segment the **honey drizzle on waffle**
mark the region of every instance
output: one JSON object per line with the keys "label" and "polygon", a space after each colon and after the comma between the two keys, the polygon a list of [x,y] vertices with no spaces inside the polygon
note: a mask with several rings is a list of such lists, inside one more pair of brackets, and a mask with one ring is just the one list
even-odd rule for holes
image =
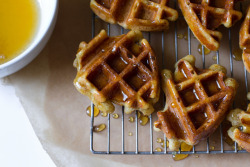
{"label": "honey drizzle on waffle", "polygon": [[134,29],[145,31],[154,31],[159,30],[168,29],[169,25],[168,21],[175,21],[178,17],[177,11],[169,7],[168,6],[169,0],[115,0],[111,1],[103,0],[91,0],[90,6],[95,13],[101,18],[105,21],[113,24],[117,23],[125,28],[130,29],[136,30]]}
{"label": "honey drizzle on waffle", "polygon": [[228,121],[229,121],[232,123],[232,127],[228,130],[228,135],[232,140],[237,142],[239,146],[240,146],[250,152],[250,104],[248,104],[247,110],[246,112],[240,109],[237,109],[231,110],[227,117]]}
{"label": "honey drizzle on waffle", "polygon": [[[233,18],[233,17],[237,17],[242,14],[241,13],[241,12],[234,10],[235,0],[222,0],[218,1],[210,0],[195,0],[198,2],[196,3],[191,3],[190,1],[190,5],[194,10],[196,9],[200,10],[201,18],[201,22],[204,27],[208,27],[207,28],[212,30],[219,27],[222,23],[225,27],[229,27],[233,25],[237,18]],[[219,21],[213,25],[209,25],[209,20],[208,22],[209,16],[208,18],[209,12],[213,13],[217,18]]]}
{"label": "honey drizzle on waffle", "polygon": [[[204,139],[214,131],[219,125],[223,119],[229,107],[233,100],[235,93],[236,86],[226,86],[224,81],[225,77],[224,73],[220,71],[208,70],[200,70],[191,65],[188,61],[180,60],[177,64],[174,81],[170,75],[168,70],[163,70],[162,74],[163,80],[163,88],[166,95],[166,108],[161,112],[157,113],[159,120],[155,122],[155,126],[164,132],[170,143],[170,149],[173,150],[177,149],[182,141],[190,145],[193,145],[198,143],[200,139]],[[189,91],[191,88],[192,93],[185,97],[185,91]]]}
{"label": "honey drizzle on waffle", "polygon": [[240,42],[240,46],[243,51],[242,57],[243,61],[244,64],[248,72],[250,72],[250,34],[249,30],[250,28],[250,5],[247,10],[247,14],[243,23],[242,24],[240,31],[240,38],[239,36]]}
{"label": "honey drizzle on waffle", "polygon": [[234,23],[241,19],[242,13],[238,11],[234,10],[234,7],[236,0],[223,0],[219,1],[209,0],[178,0],[180,7],[187,22],[190,28],[198,40],[206,47],[211,50],[218,50],[219,46],[219,42],[222,36],[220,32],[214,30],[223,24],[227,28],[231,27]]}
{"label": "honey drizzle on waffle", "polygon": [[[136,109],[141,110],[145,115],[149,115],[154,111],[152,104],[158,101],[159,95],[158,70],[155,56],[148,42],[144,39],[142,39],[142,34],[138,31],[130,31],[127,35],[123,35],[116,37],[108,37],[105,31],[103,29],[98,36],[91,41],[88,45],[84,43],[81,44],[83,48],[78,51],[76,60],[74,64],[78,69],[78,73],[74,82],[77,89],[82,93],[88,95],[95,105],[105,112],[113,112],[111,108],[106,108],[101,105],[110,100],[118,104],[125,106],[125,112],[130,113]],[[88,49],[83,49],[87,47],[91,47]],[[94,50],[98,45],[98,49]],[[92,90],[92,94],[88,93]],[[92,55],[88,54],[92,52]]]}

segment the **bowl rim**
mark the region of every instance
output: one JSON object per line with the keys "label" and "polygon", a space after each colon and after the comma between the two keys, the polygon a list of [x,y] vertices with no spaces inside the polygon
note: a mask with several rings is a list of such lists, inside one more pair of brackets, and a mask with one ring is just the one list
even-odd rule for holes
{"label": "bowl rim", "polygon": [[[2,64],[0,64],[0,70],[5,68],[20,61],[22,59],[35,49],[46,35],[48,32],[53,21],[56,16],[59,0],[51,0],[53,6],[52,11],[51,17],[47,18],[49,19],[48,24],[46,24],[44,29],[40,29],[41,25],[41,23],[42,22],[38,23],[37,31],[36,31],[35,35],[24,51],[23,51],[18,55],[14,58]],[[40,18],[41,16],[42,18],[41,10],[42,12],[41,6],[39,1],[37,0],[37,5],[40,10]],[[41,33],[41,35],[37,35],[40,33]],[[40,19],[41,22],[41,18]],[[35,56],[37,56],[36,54]]]}

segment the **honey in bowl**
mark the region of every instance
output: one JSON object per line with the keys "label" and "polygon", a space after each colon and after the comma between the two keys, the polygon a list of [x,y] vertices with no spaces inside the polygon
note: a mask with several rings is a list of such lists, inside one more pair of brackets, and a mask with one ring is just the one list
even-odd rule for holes
{"label": "honey in bowl", "polygon": [[0,37],[0,65],[14,58],[24,51],[32,40],[36,32],[38,25],[38,21],[39,19],[38,14],[39,9],[36,0],[0,0]]}

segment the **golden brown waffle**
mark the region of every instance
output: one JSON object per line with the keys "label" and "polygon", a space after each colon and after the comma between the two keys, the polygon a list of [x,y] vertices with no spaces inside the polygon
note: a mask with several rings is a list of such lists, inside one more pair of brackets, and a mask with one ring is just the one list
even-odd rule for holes
{"label": "golden brown waffle", "polygon": [[148,42],[144,39],[140,31],[131,31],[125,35],[125,34],[115,37],[108,37],[105,31],[103,29],[97,36],[88,43],[82,42],[80,45],[74,64],[77,69],[77,75],[74,81],[75,87],[83,94],[88,96],[91,100],[101,111],[111,113],[114,111],[114,106],[112,102],[120,105],[124,105],[125,113],[130,113],[135,110],[140,110],[145,115],[149,115],[154,111],[153,104],[157,102],[159,98],[159,82],[158,69],[155,55]]}
{"label": "golden brown waffle", "polygon": [[214,30],[223,24],[226,27],[230,27],[236,22],[241,19],[242,13],[238,11],[234,10],[235,2],[238,0],[182,0],[178,0],[181,9],[186,21],[193,33],[200,42],[203,45],[209,49],[215,51],[219,49],[219,44],[222,34],[218,31]]}
{"label": "golden brown waffle", "polygon": [[250,72],[250,34],[249,30],[250,28],[250,7],[249,5],[247,12],[247,14],[243,23],[242,24],[240,31],[239,39],[240,43],[240,46],[243,51],[243,52],[242,59],[243,57],[243,62],[248,72]]}
{"label": "golden brown waffle", "polygon": [[162,70],[162,79],[163,81],[162,86],[166,96],[166,105],[163,111],[158,112],[158,121],[155,122],[155,129],[163,131],[169,141],[169,146],[170,150],[175,150],[179,148],[181,142],[184,142],[189,145],[195,145],[202,139],[206,138],[215,131],[225,116],[232,102],[236,92],[237,82],[231,78],[226,78],[226,69],[219,65],[213,65],[208,69],[197,69],[195,66],[195,56],[189,55],[177,62],[174,75],[168,70]]}
{"label": "golden brown waffle", "polygon": [[[228,130],[228,134],[232,139],[232,140],[237,142],[239,146],[240,146],[250,152],[250,104],[249,104],[246,112],[240,109],[237,109],[231,110],[227,117],[227,119],[231,122],[233,127],[232,127]],[[241,130],[239,129],[241,126]]]}
{"label": "golden brown waffle", "polygon": [[95,14],[105,21],[113,24],[117,23],[123,27],[127,29],[146,31],[156,31],[168,29],[169,25],[169,21],[173,21],[177,20],[178,16],[177,11],[173,9],[168,6],[169,0],[91,0],[90,5],[91,9],[93,10]]}

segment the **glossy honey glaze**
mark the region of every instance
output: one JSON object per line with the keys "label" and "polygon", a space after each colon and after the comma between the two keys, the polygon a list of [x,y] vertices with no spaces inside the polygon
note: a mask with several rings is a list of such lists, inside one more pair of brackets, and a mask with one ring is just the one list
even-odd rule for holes
{"label": "glossy honey glaze", "polygon": [[105,130],[106,126],[106,125],[102,123],[103,124],[101,124],[94,126],[94,132],[100,132],[104,130]]}
{"label": "glossy honey glaze", "polygon": [[[183,160],[184,159],[188,157],[188,154],[175,154],[172,156],[175,161]],[[185,144],[187,143],[182,143],[181,146],[181,151],[191,151],[193,147],[193,146]]]}
{"label": "glossy honey glaze", "polygon": [[[198,46],[198,51],[200,55],[203,55],[202,46],[200,43]],[[204,55],[206,55],[210,53],[212,51],[210,50],[204,46]]]}
{"label": "glossy honey glaze", "polygon": [[14,58],[19,54],[24,51],[27,46],[32,40],[32,38],[35,34],[36,30],[38,26],[38,15],[39,11],[38,6],[36,0],[0,0],[0,57],[0,65]]}
{"label": "glossy honey glaze", "polygon": [[[98,116],[100,111],[99,110],[95,105],[94,108],[94,117],[97,117]],[[86,110],[86,114],[91,117],[91,106],[88,106]]]}

